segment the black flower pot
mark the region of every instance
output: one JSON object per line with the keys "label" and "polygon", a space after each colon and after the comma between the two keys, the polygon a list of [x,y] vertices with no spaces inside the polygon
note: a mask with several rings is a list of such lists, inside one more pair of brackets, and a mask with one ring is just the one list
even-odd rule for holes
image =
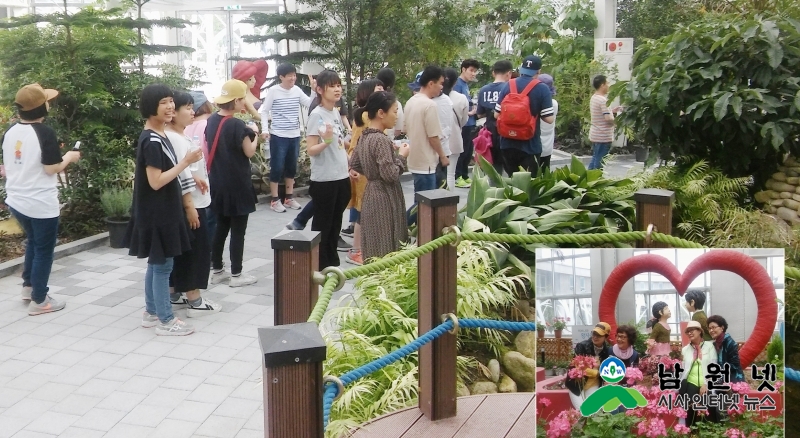
{"label": "black flower pot", "polygon": [[107,223],[109,231],[109,244],[111,248],[123,248],[123,242],[129,221],[129,219],[119,220],[121,219],[116,219],[106,218],[105,221]]}
{"label": "black flower pot", "polygon": [[637,162],[646,162],[648,158],[649,154],[649,148],[643,147],[636,147],[635,150],[635,158]]}

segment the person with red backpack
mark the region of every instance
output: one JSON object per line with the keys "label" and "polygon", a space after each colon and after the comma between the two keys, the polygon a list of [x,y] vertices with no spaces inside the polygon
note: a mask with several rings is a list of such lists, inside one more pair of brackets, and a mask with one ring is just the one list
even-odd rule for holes
{"label": "person with red backpack", "polygon": [[542,66],[541,58],[537,56],[527,56],[519,69],[520,76],[509,81],[500,94],[495,109],[497,120],[497,131],[501,138],[500,143],[506,174],[511,175],[521,167],[535,176],[538,170],[542,146],[540,135],[540,119],[552,124],[554,120],[554,112],[551,92],[547,85],[539,81],[538,76]]}

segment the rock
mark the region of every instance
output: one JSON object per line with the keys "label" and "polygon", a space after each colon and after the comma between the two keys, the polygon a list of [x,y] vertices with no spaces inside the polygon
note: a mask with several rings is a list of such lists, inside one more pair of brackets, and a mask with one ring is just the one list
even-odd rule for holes
{"label": "rock", "polygon": [[[766,205],[764,208],[764,210],[768,213],[773,214],[777,213],[777,207],[770,205]],[[777,216],[776,217],[777,219]]]}
{"label": "rock", "polygon": [[800,178],[796,176],[787,176],[786,181],[789,184],[797,185],[800,184]]}
{"label": "rock", "polygon": [[773,200],[772,194],[776,192],[769,190],[765,190],[767,191],[762,191],[755,193],[754,197],[757,202],[762,203],[768,203],[772,198]]}
{"label": "rock", "polygon": [[521,331],[516,337],[514,341],[515,346],[517,351],[521,353],[526,357],[533,359],[535,359],[536,349],[536,339],[537,333],[534,331]]}
{"label": "rock", "polygon": [[499,362],[495,359],[491,359],[488,364],[488,368],[491,374],[490,378],[492,382],[497,383],[500,379],[500,366]]}
{"label": "rock", "polygon": [[784,182],[776,181],[771,181],[771,187],[768,181],[768,188],[780,192],[794,192],[797,190],[797,186],[791,185]]}
{"label": "rock", "polygon": [[786,180],[787,176],[782,172],[779,172],[775,173],[771,176],[772,178],[773,179],[777,181],[786,182]]}
{"label": "rock", "polygon": [[503,357],[503,365],[508,375],[516,382],[519,389],[523,391],[532,391],[535,389],[536,373],[536,361],[526,357],[521,353],[514,351],[509,351]]}
{"label": "rock", "polygon": [[777,216],[782,219],[792,224],[796,224],[800,223],[800,217],[798,217],[797,211],[784,207],[779,207],[776,212]]}
{"label": "rock", "polygon": [[462,383],[460,381],[457,385],[457,397],[462,397],[471,395],[469,388],[468,387]]}
{"label": "rock", "polygon": [[477,382],[472,385],[471,392],[472,395],[483,394],[492,394],[498,392],[498,388],[496,384],[492,382]]}
{"label": "rock", "polygon": [[796,201],[792,199],[784,199],[783,202],[783,206],[791,209],[797,211],[800,206],[800,202]]}
{"label": "rock", "polygon": [[790,199],[794,193],[792,192],[779,192],[779,199]]}
{"label": "rock", "polygon": [[779,207],[783,206],[783,203],[784,199],[774,199],[770,201],[769,204],[773,206]]}
{"label": "rock", "polygon": [[783,166],[789,167],[793,166],[797,166],[800,165],[800,163],[798,163],[794,157],[790,156],[784,160]]}
{"label": "rock", "polygon": [[500,393],[512,393],[517,392],[517,385],[515,381],[507,375],[504,375],[501,379],[498,385],[498,389]]}

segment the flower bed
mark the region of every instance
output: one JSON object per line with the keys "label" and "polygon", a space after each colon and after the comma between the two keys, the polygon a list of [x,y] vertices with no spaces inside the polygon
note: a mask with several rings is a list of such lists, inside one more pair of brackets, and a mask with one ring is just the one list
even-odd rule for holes
{"label": "flower bed", "polygon": [[[623,414],[598,414],[591,417],[582,417],[579,411],[573,409],[568,390],[564,388],[565,375],[538,380],[536,391],[538,400],[537,413],[539,420],[539,436],[550,438],[563,438],[575,436],[605,436],[604,431],[627,429],[631,431],[631,436],[640,436],[653,438],[688,435],[689,429],[680,425],[678,419],[686,417],[686,412],[680,407],[669,408],[657,405],[663,394],[678,393],[674,390],[661,391],[656,384],[651,386],[639,384],[635,386],[649,402],[647,407],[630,410]],[[773,430],[781,431],[783,427],[783,416],[784,400],[781,388],[783,382],[777,381],[775,392],[759,391],[748,383],[733,384],[731,389],[741,397],[736,407],[728,410],[729,421],[723,424],[703,423],[699,425],[702,436],[717,436],[751,438],[771,435]],[[775,410],[747,412],[744,403],[745,396],[762,398],[768,394],[775,402]],[[642,383],[638,373],[632,373],[627,375],[631,381]],[[542,367],[539,377],[545,372]]]}

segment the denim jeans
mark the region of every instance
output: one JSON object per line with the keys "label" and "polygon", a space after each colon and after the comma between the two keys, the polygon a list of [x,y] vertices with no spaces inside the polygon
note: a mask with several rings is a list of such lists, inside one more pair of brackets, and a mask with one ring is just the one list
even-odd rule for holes
{"label": "denim jeans", "polygon": [[46,298],[49,289],[47,285],[51,271],[54,257],[54,249],[56,245],[59,217],[42,219],[30,218],[9,207],[12,214],[26,233],[26,246],[24,264],[22,276],[23,280],[23,286],[32,286],[32,300],[41,304]]}
{"label": "denim jeans", "polygon": [[296,217],[294,221],[302,225],[303,228],[305,228],[308,222],[314,216],[313,199],[305,205],[301,211]]}
{"label": "denim jeans", "polygon": [[457,163],[451,163],[451,165],[456,165],[456,178],[469,179],[469,164],[473,158],[474,148],[473,140],[475,137],[477,131],[475,126],[464,126],[461,131],[463,150],[459,158]]}
{"label": "denim jeans", "polygon": [[[436,189],[436,173],[428,174],[415,174],[417,173],[412,174],[414,182],[414,193],[431,190]],[[417,205],[416,200],[407,213],[407,221],[409,226],[416,224],[417,213],[413,212]]]}
{"label": "denim jeans", "polygon": [[173,268],[174,259],[169,256],[164,264],[148,264],[145,277],[145,299],[146,311],[151,315],[157,315],[160,321],[164,323],[171,321],[174,317],[170,300],[169,282],[169,278]]}
{"label": "denim jeans", "polygon": [[297,164],[299,156],[300,137],[290,138],[286,138],[273,135],[269,137],[270,157],[270,174],[269,176],[270,182],[277,183],[281,181],[281,179],[286,178],[294,179],[297,172]]}
{"label": "denim jeans", "polygon": [[596,169],[602,169],[603,165],[602,160],[607,155],[609,151],[611,146],[610,142],[606,143],[592,143],[592,148],[593,152],[592,159],[590,163],[588,168],[589,170]]}

